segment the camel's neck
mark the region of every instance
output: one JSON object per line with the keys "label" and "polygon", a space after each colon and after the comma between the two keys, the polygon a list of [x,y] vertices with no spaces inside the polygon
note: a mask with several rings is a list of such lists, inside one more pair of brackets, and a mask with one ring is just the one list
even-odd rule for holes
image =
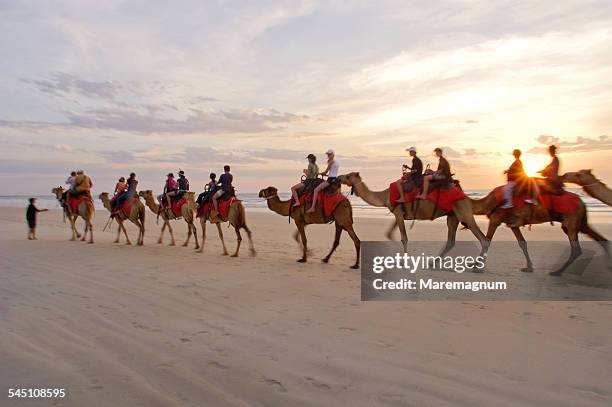
{"label": "camel's neck", "polygon": [[110,212],[112,212],[112,209],[110,203],[110,199],[109,201],[108,197],[107,197],[102,199],[103,206]]}
{"label": "camel's neck", "polygon": [[480,199],[471,199],[472,205],[473,214],[478,215],[486,215],[492,212],[496,208],[498,204],[495,198],[493,191],[486,196]]}
{"label": "camel's neck", "polygon": [[381,191],[371,191],[363,181],[359,183],[354,185],[353,188],[354,193],[363,200],[370,205],[377,207],[388,207],[389,202],[388,199],[389,191],[388,189]]}
{"label": "camel's neck", "polygon": [[145,199],[146,204],[149,208],[149,209],[155,213],[158,213],[159,209],[159,205],[152,196],[150,196]]}
{"label": "camel's neck", "polygon": [[583,190],[589,195],[599,200],[608,205],[612,206],[612,191],[601,181],[594,182],[595,183],[583,186]]}
{"label": "camel's neck", "polygon": [[291,200],[281,201],[279,197],[277,196],[267,199],[267,204],[269,209],[275,212],[280,215],[285,216],[289,216],[290,210]]}

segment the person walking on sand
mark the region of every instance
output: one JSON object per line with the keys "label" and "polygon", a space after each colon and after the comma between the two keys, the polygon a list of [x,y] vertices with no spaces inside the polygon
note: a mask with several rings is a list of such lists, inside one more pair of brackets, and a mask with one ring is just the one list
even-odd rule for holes
{"label": "person walking on sand", "polygon": [[335,153],[333,150],[329,149],[326,153],[328,160],[326,169],[320,174],[327,177],[326,181],[323,182],[314,189],[313,194],[313,198],[311,206],[306,212],[309,213],[313,213],[315,212],[318,195],[318,193],[326,188],[332,184],[336,183],[339,171],[339,164],[337,160],[335,160]]}
{"label": "person walking on sand", "polygon": [[26,219],[28,226],[28,231],[27,240],[37,240],[36,233],[36,221],[38,212],[44,212],[49,210],[47,209],[40,209],[35,206],[36,200],[35,198],[29,198],[29,204],[26,211]]}

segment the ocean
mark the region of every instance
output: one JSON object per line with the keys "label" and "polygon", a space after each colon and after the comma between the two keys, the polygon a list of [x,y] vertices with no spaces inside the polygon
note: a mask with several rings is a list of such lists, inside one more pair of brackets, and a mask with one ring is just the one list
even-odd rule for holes
{"label": "ocean", "polygon": [[[391,218],[391,215],[386,208],[377,208],[370,206],[358,197],[349,195],[348,190],[344,190],[343,193],[348,196],[354,209],[354,216],[358,217]],[[608,217],[612,211],[612,207],[606,205],[597,200],[592,198],[587,195],[580,189],[567,189],[578,194],[585,203],[592,218],[597,221]],[[244,203],[247,209],[253,211],[268,211],[266,201],[258,197],[257,193],[239,193],[239,197]],[[33,196],[17,195],[0,195],[0,207],[8,207],[25,208],[28,204],[27,199]],[[52,194],[46,195],[33,195],[36,199],[38,208],[59,209],[59,204]],[[466,190],[465,193],[472,198],[480,198],[486,195],[490,190]],[[100,200],[94,199],[95,203],[96,209],[105,210]],[[278,194],[282,200],[290,198],[290,192]]]}

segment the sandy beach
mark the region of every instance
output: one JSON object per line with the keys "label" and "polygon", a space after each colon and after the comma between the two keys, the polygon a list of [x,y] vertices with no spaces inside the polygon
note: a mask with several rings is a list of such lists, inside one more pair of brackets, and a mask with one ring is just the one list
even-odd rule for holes
{"label": "sandy beach", "polygon": [[[69,231],[57,210],[39,214],[39,241],[26,241],[23,209],[0,209],[0,317],[2,365],[0,377],[2,392],[12,387],[66,387],[68,398],[52,400],[3,400],[1,405],[16,406],[417,406],[606,406],[612,404],[612,340],[609,333],[612,302],[360,302],[359,271],[349,269],[355,252],[347,235],[329,265],[319,263],[334,239],[332,225],[310,226],[307,231],[314,254],[307,264],[297,264],[298,248],[291,238],[295,226],[280,216],[263,212],[247,214],[253,232],[258,256],[251,259],[245,246],[240,259],[223,257],[216,230],[209,228],[204,254],[181,246],[186,229],[182,221],[176,223],[177,248],[155,243],[160,229],[148,212],[145,247],[114,244],[115,231],[100,232],[108,216],[99,210],[95,224],[95,245],[68,241]],[[356,230],[362,240],[380,240],[391,219],[357,218]],[[411,239],[438,240],[445,236],[444,222],[419,222],[411,232]],[[559,226],[540,225],[525,234],[528,240],[561,240]],[[612,223],[595,224],[606,237],[612,237]],[[230,250],[236,246],[233,231],[223,227]],[[509,240],[514,237],[504,228],[495,238]],[[472,240],[470,232],[461,231],[458,238]],[[136,229],[128,224],[129,232],[135,241]],[[519,251],[510,254],[522,265]]]}

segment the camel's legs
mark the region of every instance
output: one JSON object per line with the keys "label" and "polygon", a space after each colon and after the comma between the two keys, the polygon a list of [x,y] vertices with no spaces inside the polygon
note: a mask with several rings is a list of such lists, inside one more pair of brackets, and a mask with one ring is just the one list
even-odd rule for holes
{"label": "camel's legs", "polygon": [[396,220],[396,224],[399,229],[401,237],[401,241],[405,252],[407,251],[408,239],[404,221],[403,212],[402,208],[399,205],[393,212],[395,216]]}
{"label": "camel's legs", "polygon": [[298,229],[300,236],[302,244],[302,258],[297,261],[303,263],[307,261],[307,238],[305,232],[305,227],[303,223],[301,222],[296,222],[296,226]]}
{"label": "camel's legs", "polygon": [[207,218],[204,217],[200,218],[200,222],[202,230],[201,244],[199,250],[196,251],[200,253],[203,252],[206,238],[206,219]]}
{"label": "camel's legs", "polygon": [[256,255],[256,251],[254,247],[254,244],[252,239],[252,235],[251,231],[246,224],[245,224],[241,227],[245,229],[249,243],[249,249],[251,257]]}
{"label": "camel's legs", "polygon": [[195,242],[195,248],[196,250],[199,249],[199,244],[197,234],[197,228],[194,221],[192,220],[190,223],[193,230],[193,234]]}
{"label": "camel's legs", "polygon": [[175,240],[173,233],[173,230],[169,220],[167,219],[164,221],[168,224],[167,225],[171,239],[170,247],[171,246],[175,246],[176,245]]}
{"label": "camel's legs", "polygon": [[237,245],[235,253],[230,257],[238,257],[239,253],[240,246],[242,241],[242,237],[240,233],[240,229],[239,227],[235,227],[235,232],[237,236]]}
{"label": "camel's legs", "polygon": [[72,235],[71,241],[75,241],[77,238],[77,236],[80,237],[80,233],[79,235],[76,228],[76,217],[74,216],[70,216],[70,220]]}
{"label": "camel's legs", "polygon": [[138,228],[139,229],[139,233],[137,243],[137,245],[143,245],[144,243],[144,223],[137,219],[138,220],[131,220]]}
{"label": "camel's legs", "polygon": [[191,226],[191,224],[186,218],[185,221],[187,225],[188,229],[188,233],[187,238],[183,245],[181,246],[186,247],[188,244],[190,239],[193,232],[193,230]]}
{"label": "camel's legs", "polygon": [[161,244],[163,241],[163,235],[166,228],[167,224],[166,220],[164,220],[161,230],[160,235],[158,239],[158,244]]}
{"label": "camel's legs", "polygon": [[527,243],[522,234],[522,233],[518,227],[511,227],[512,232],[513,232],[524,255],[527,262],[527,266],[521,269],[522,272],[533,272],[533,267],[532,262],[530,256],[528,252]]}
{"label": "camel's legs", "polygon": [[223,254],[224,256],[229,254],[227,250],[227,248],[225,244],[222,230],[220,221],[219,223],[218,221],[216,224],[218,231],[219,236],[222,244],[223,250]]}
{"label": "camel's legs", "polygon": [[83,218],[85,223],[83,235],[81,239],[81,241],[86,241],[88,229],[88,220],[85,218]]}
{"label": "camel's legs", "polygon": [[95,243],[94,242],[93,235],[93,225],[91,219],[87,219],[86,222],[86,230],[88,229],[90,233],[90,239],[88,243],[91,244]]}
{"label": "camel's legs", "polygon": [[131,245],[131,241],[130,240],[127,232],[127,228],[125,227],[125,223],[122,221],[120,224],[121,228],[123,231],[126,238],[126,245]]}
{"label": "camel's legs", "polygon": [[335,226],[335,234],[334,241],[332,247],[330,251],[326,257],[322,259],[322,262],[327,263],[329,260],[331,256],[338,246],[340,241],[341,235],[341,234],[343,230],[342,226],[341,226],[336,223]]}
{"label": "camel's legs", "polygon": [[555,276],[560,276],[582,253],[582,251],[578,239],[578,232],[577,228],[573,225],[568,227],[563,225],[563,229],[567,235],[569,239],[571,250],[570,256],[566,262],[557,270],[549,273],[550,275]]}
{"label": "camel's legs", "polygon": [[482,249],[480,255],[485,256],[488,249],[489,244],[489,240],[482,232],[478,226],[473,216],[471,207],[466,207],[459,211],[455,210],[454,212],[458,220],[466,225],[470,231],[471,231],[481,244]]}
{"label": "camel's legs", "polygon": [[393,221],[387,231],[385,235],[386,236],[388,240],[393,240],[393,233],[395,229],[396,227],[397,229],[397,221]]}
{"label": "camel's legs", "polygon": [[[360,254],[360,240],[356,234],[355,232],[352,224],[348,224],[350,225],[345,225],[344,228],[346,230],[353,241],[355,246],[356,254],[356,261],[354,265],[350,267],[354,269],[355,269],[359,268]],[[402,227],[403,225],[403,219],[402,221]]]}
{"label": "camel's legs", "polygon": [[[294,234],[294,239],[298,244],[299,249],[302,249],[302,244],[300,238],[300,234],[298,229],[297,228]],[[308,256],[312,256],[312,250],[310,249],[308,249],[308,253],[307,251]],[[304,229],[306,226],[307,225],[304,225]]]}
{"label": "camel's legs", "polygon": [[587,234],[591,238],[599,243],[603,248],[607,258],[607,262],[608,268],[612,269],[612,260],[610,251],[609,242],[606,238],[593,229],[591,227],[588,223],[584,222],[580,230],[583,233]]}
{"label": "camel's legs", "polygon": [[446,244],[438,256],[444,256],[455,246],[456,234],[459,223],[458,219],[454,214],[450,213],[447,216],[447,240]]}
{"label": "camel's legs", "polygon": [[[119,243],[120,239],[120,236],[122,228],[122,222],[118,219],[116,219],[118,226],[117,231],[116,238],[114,242],[115,243]],[[110,225],[109,228],[111,227]]]}

